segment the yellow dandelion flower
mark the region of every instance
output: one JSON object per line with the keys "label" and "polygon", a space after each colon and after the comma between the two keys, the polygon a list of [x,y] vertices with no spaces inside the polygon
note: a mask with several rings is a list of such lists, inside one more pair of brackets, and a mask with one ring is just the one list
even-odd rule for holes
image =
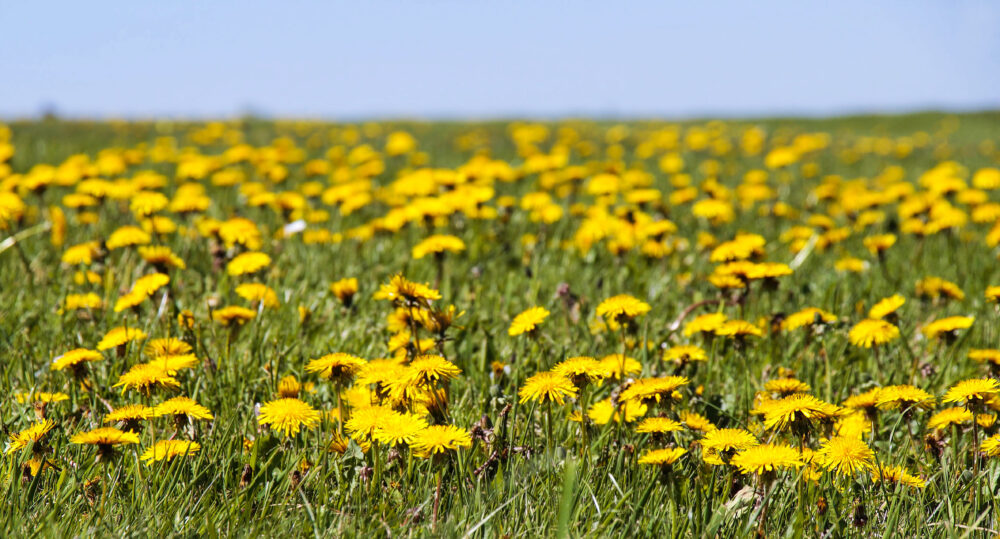
{"label": "yellow dandelion flower", "polygon": [[606,368],[597,360],[591,357],[581,356],[566,359],[556,365],[551,369],[554,372],[572,380],[577,386],[587,382],[599,382],[610,374]]}
{"label": "yellow dandelion flower", "polygon": [[429,387],[441,381],[451,380],[461,374],[461,369],[441,356],[437,355],[420,355],[413,359],[409,365],[411,376],[416,377],[421,385]]}
{"label": "yellow dandelion flower", "polygon": [[636,428],[636,432],[641,433],[655,433],[659,434],[683,430],[683,426],[680,422],[672,420],[668,418],[661,417],[645,418]]}
{"label": "yellow dandelion flower", "polygon": [[988,362],[996,365],[1000,365],[1000,349],[973,349],[969,351],[968,356],[972,360],[980,362]]}
{"label": "yellow dandelion flower", "polygon": [[76,434],[70,438],[70,443],[81,445],[95,445],[98,449],[98,459],[100,460],[111,455],[113,447],[119,445],[139,444],[139,437],[137,433],[122,431],[113,427],[101,427],[89,431]]}
{"label": "yellow dandelion flower", "polygon": [[136,328],[117,327],[108,331],[100,341],[97,346],[98,350],[102,351],[121,346],[133,340],[141,340],[146,338],[146,333]]}
{"label": "yellow dandelion flower", "polygon": [[915,405],[918,409],[928,410],[933,408],[935,401],[934,397],[925,391],[910,385],[884,386],[878,393],[876,406],[881,409],[885,409],[908,408]]}
{"label": "yellow dandelion flower", "polygon": [[960,382],[951,387],[943,397],[942,402],[946,403],[955,402],[966,404],[980,403],[991,398],[1000,392],[1000,382],[992,378],[986,378],[982,379],[969,379]]}
{"label": "yellow dandelion flower", "polygon": [[739,469],[742,474],[762,474],[766,472],[774,472],[784,468],[792,468],[796,469],[804,465],[800,452],[790,446],[779,444],[761,444],[741,450],[732,457],[731,463]]}
{"label": "yellow dandelion flower", "polygon": [[415,305],[422,304],[442,298],[440,293],[427,285],[413,282],[408,280],[400,274],[393,276],[388,284],[381,285],[379,290],[372,296],[377,300],[387,300],[397,303],[404,303],[408,305]]}
{"label": "yellow dandelion flower", "polygon": [[952,316],[933,321],[923,328],[922,331],[927,338],[931,339],[950,334],[954,335],[958,330],[970,328],[974,321],[974,317],[958,316]]}
{"label": "yellow dandelion flower", "polygon": [[272,262],[271,257],[264,253],[253,251],[240,254],[228,263],[226,268],[228,275],[237,276],[253,274],[269,266]]}
{"label": "yellow dandelion flower", "polygon": [[97,361],[104,358],[99,352],[84,348],[78,348],[66,352],[63,354],[54,358],[51,366],[51,370],[56,371],[68,368],[75,368],[87,362]]}
{"label": "yellow dandelion flower", "polygon": [[266,285],[259,283],[245,283],[236,287],[235,291],[237,295],[254,304],[261,304],[265,307],[270,308],[277,308],[281,305],[274,290]]}
{"label": "yellow dandelion flower", "polygon": [[4,452],[6,454],[18,451],[33,443],[38,442],[56,425],[53,421],[46,419],[35,423],[26,429],[10,435],[10,440]]}
{"label": "yellow dandelion flower", "polygon": [[827,324],[836,322],[837,317],[831,313],[817,308],[809,307],[792,314],[785,318],[782,322],[781,329],[785,331],[792,331],[803,327],[807,327],[818,324]]}
{"label": "yellow dandelion flower", "polygon": [[862,439],[851,437],[836,436],[823,443],[817,455],[821,466],[840,475],[853,475],[859,471],[870,469],[874,458],[874,453]]}
{"label": "yellow dandelion flower", "polygon": [[457,253],[465,250],[465,243],[458,237],[451,235],[432,235],[414,246],[412,250],[412,257],[415,259],[420,259],[430,254],[441,254],[447,252]]}
{"label": "yellow dandelion flower", "polygon": [[713,334],[727,322],[727,316],[722,313],[710,313],[696,317],[686,324],[683,331],[684,335],[689,337],[697,333]]}
{"label": "yellow dandelion flower", "polygon": [[508,330],[508,335],[515,336],[535,331],[538,325],[540,324],[549,316],[550,312],[543,307],[532,307],[518,314],[513,320]]}
{"label": "yellow dandelion flower", "polygon": [[282,433],[286,437],[295,435],[303,428],[312,429],[319,424],[321,417],[320,412],[307,403],[296,398],[283,398],[264,403],[259,410],[258,421],[260,425],[268,425],[276,432]]}
{"label": "yellow dandelion flower", "polygon": [[428,427],[426,420],[414,414],[406,413],[396,413],[387,416],[382,420],[373,434],[374,440],[389,446],[394,446],[403,444],[408,445],[416,438],[421,431]]}
{"label": "yellow dandelion flower", "polygon": [[154,266],[162,271],[168,268],[186,269],[186,263],[167,246],[144,246],[138,248],[138,252],[145,262]]}
{"label": "yellow dandelion flower", "polygon": [[525,403],[530,400],[534,400],[540,403],[553,402],[560,405],[564,404],[566,397],[576,397],[577,389],[569,379],[557,373],[546,371],[538,373],[527,379],[519,391],[520,403]]}
{"label": "yellow dandelion flower", "polygon": [[867,348],[874,346],[881,346],[897,339],[900,335],[898,327],[890,323],[880,319],[865,319],[853,326],[849,333],[849,341],[856,346]]}
{"label": "yellow dandelion flower", "polygon": [[209,409],[199,404],[194,400],[188,397],[182,396],[177,396],[154,406],[154,417],[171,416],[178,416],[182,415],[195,419],[213,420],[214,417]]}
{"label": "yellow dandelion flower", "polygon": [[432,425],[420,431],[413,438],[410,445],[416,456],[425,457],[471,447],[472,443],[470,433],[465,429],[451,425]]}
{"label": "yellow dandelion flower", "polygon": [[979,448],[987,457],[995,457],[1000,456],[1000,434],[997,434],[982,441]]}
{"label": "yellow dandelion flower", "polygon": [[238,306],[226,306],[212,311],[212,319],[224,326],[229,326],[234,324],[238,325],[242,325],[248,321],[256,317],[256,312],[250,309]]}
{"label": "yellow dandelion flower", "polygon": [[622,294],[605,299],[599,304],[596,310],[596,314],[619,323],[636,318],[649,312],[651,308],[650,305],[630,295]]}
{"label": "yellow dandelion flower", "polygon": [[705,433],[716,430],[716,426],[707,418],[693,411],[686,410],[678,413],[678,418],[688,429]]}
{"label": "yellow dandelion flower", "polygon": [[611,354],[600,359],[600,364],[613,378],[622,379],[622,376],[628,376],[637,374],[642,371],[642,365],[636,359],[620,354]]}
{"label": "yellow dandelion flower", "polygon": [[926,487],[926,481],[919,477],[911,474],[901,466],[892,466],[888,467],[873,468],[873,479],[876,481],[900,484],[911,488],[922,489]]}
{"label": "yellow dandelion flower", "polygon": [[192,351],[192,347],[188,343],[176,338],[159,338],[148,340],[143,347],[143,353],[155,358],[159,357],[186,354]]}
{"label": "yellow dandelion flower", "polygon": [[687,450],[682,448],[667,448],[665,449],[659,449],[648,451],[637,459],[639,464],[645,464],[663,466],[671,466],[677,462],[681,457],[687,453]]}
{"label": "yellow dandelion flower", "polygon": [[690,383],[688,378],[681,376],[666,376],[668,377],[650,378],[641,378],[637,380],[621,392],[620,399],[626,401],[632,400],[649,404],[653,402],[661,403],[661,398],[665,397],[670,398],[675,390]]}
{"label": "yellow dandelion flower", "polygon": [[973,419],[973,414],[964,407],[952,407],[940,411],[931,416],[927,423],[927,428],[935,430],[943,429],[953,425],[960,425],[966,423],[970,423]]}
{"label": "yellow dandelion flower", "polygon": [[114,231],[108,238],[104,245],[110,250],[114,250],[125,247],[137,245],[144,245],[151,242],[151,236],[140,228],[131,225],[124,226]]}
{"label": "yellow dandelion flower", "polygon": [[171,460],[175,457],[180,456],[190,456],[199,451],[202,447],[197,442],[182,440],[162,440],[156,442],[153,446],[146,450],[139,458],[148,465],[164,460]]}
{"label": "yellow dandelion flower", "polygon": [[905,298],[898,294],[894,295],[881,300],[871,307],[868,314],[869,319],[882,319],[896,312],[905,302]]}
{"label": "yellow dandelion flower", "polygon": [[169,375],[167,371],[157,365],[145,363],[135,365],[120,376],[117,383],[111,387],[122,387],[122,393],[129,389],[134,389],[149,394],[154,387],[170,388],[178,388],[180,385],[176,379]]}
{"label": "yellow dandelion flower", "polygon": [[683,365],[693,362],[700,362],[707,361],[708,357],[706,351],[700,347],[695,345],[677,345],[663,351],[662,360]]}
{"label": "yellow dandelion flower", "polygon": [[333,381],[344,382],[348,380],[364,367],[366,363],[364,359],[345,353],[332,353],[310,361],[306,366],[306,372],[318,373],[323,377]]}
{"label": "yellow dandelion flower", "polygon": [[140,404],[129,404],[117,408],[105,415],[103,422],[107,424],[119,422],[134,423],[154,417],[154,408]]}
{"label": "yellow dandelion flower", "polygon": [[358,290],[358,282],[357,278],[344,278],[330,284],[330,290],[345,307],[350,307],[353,303],[353,299]]}

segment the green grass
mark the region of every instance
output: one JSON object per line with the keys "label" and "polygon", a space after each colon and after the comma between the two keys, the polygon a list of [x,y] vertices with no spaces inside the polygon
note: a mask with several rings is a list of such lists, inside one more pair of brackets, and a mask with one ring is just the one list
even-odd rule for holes
{"label": "green grass", "polygon": [[[366,454],[353,442],[344,455],[322,451],[337,426],[330,421],[290,439],[275,437],[255,420],[254,406],[274,398],[279,378],[290,374],[316,387],[302,398],[324,411],[336,407],[333,387],[304,371],[306,361],[329,352],[345,352],[369,359],[386,357],[388,303],[371,297],[397,271],[418,282],[435,282],[434,259],[412,260],[409,249],[432,232],[418,223],[362,241],[305,245],[300,236],[271,240],[288,218],[268,207],[249,207],[234,187],[215,187],[205,180],[212,218],[246,217],[260,224],[273,264],[257,280],[277,290],[282,307],[266,311],[234,334],[209,319],[209,303],[247,305],[232,289],[248,280],[213,271],[210,240],[180,233],[156,238],[184,258],[188,269],[172,271],[171,297],[158,317],[159,294],[138,313],[114,313],[110,306],[147,268],[134,249],[113,250],[101,265],[103,284],[89,288],[74,283],[74,269],[59,263],[65,246],[101,238],[136,219],[112,200],[99,205],[97,226],[77,225],[72,208],[64,247],[54,247],[44,226],[71,186],[20,193],[30,210],[2,233],[20,240],[0,252],[2,422],[7,432],[18,432],[34,420],[33,408],[14,399],[16,391],[65,391],[71,398],[46,408],[57,427],[46,438],[55,468],[26,479],[21,472],[30,450],[2,458],[0,527],[12,535],[216,535],[609,536],[748,536],[763,530],[769,536],[979,536],[997,532],[999,466],[987,458],[974,473],[971,430],[967,426],[942,432],[940,454],[925,449],[927,412],[880,411],[871,443],[879,462],[903,466],[928,481],[923,490],[825,474],[814,483],[791,471],[781,472],[762,504],[752,477],[702,463],[697,433],[681,432],[675,440],[690,451],[667,477],[636,459],[658,442],[635,432],[635,423],[590,427],[585,446],[579,424],[566,420],[578,402],[552,408],[553,436],[546,434],[546,405],[518,404],[516,392],[526,378],[572,355],[603,356],[621,351],[619,334],[589,330],[598,302],[615,294],[632,294],[653,306],[634,328],[631,355],[643,364],[643,377],[676,373],[659,358],[659,346],[689,341],[670,325],[690,304],[723,297],[706,279],[715,266],[696,244],[702,231],[726,241],[742,230],[765,236],[767,261],[790,263],[794,257],[780,233],[831,207],[809,195],[825,174],[877,185],[873,179],[889,165],[899,165],[916,188],[921,174],[948,158],[972,171],[997,164],[998,112],[976,114],[728,121],[721,137],[735,145],[729,153],[680,149],[695,186],[705,180],[702,164],[713,158],[723,170],[717,181],[735,191],[746,171],[763,168],[763,156],[738,152],[742,128],[760,125],[775,142],[799,133],[828,132],[832,145],[801,160],[818,165],[819,176],[803,178],[801,163],[771,174],[769,185],[802,215],[794,218],[759,217],[757,208],[737,209],[733,222],[713,225],[692,215],[688,204],[663,209],[691,246],[657,261],[632,250],[616,256],[600,242],[585,254],[569,245],[582,219],[570,213],[572,202],[594,203],[582,186],[566,197],[552,196],[567,212],[559,222],[541,226],[518,208],[507,219],[475,220],[453,214],[434,231],[462,237],[468,250],[446,258],[439,305],[453,304],[463,312],[440,351],[464,371],[449,387],[450,422],[470,429],[486,416],[492,433],[450,458],[433,462],[377,448]],[[681,372],[693,381],[671,410],[696,409],[720,427],[752,427],[760,418],[749,414],[755,393],[784,366],[813,388],[812,394],[833,404],[878,385],[913,384],[939,397],[958,380],[987,375],[987,368],[966,358],[969,348],[995,348],[1000,328],[995,307],[984,300],[985,287],[998,283],[996,250],[984,242],[992,223],[975,223],[926,237],[903,233],[881,261],[867,253],[864,237],[896,229],[897,204],[881,207],[887,218],[824,250],[815,249],[770,293],[756,284],[745,305],[722,307],[730,317],[755,321],[813,306],[835,313],[840,319],[821,334],[770,332],[741,346],[719,337],[706,345],[710,361]],[[186,337],[205,364],[180,375],[181,391],[212,410],[216,420],[197,423],[191,435],[203,448],[192,456],[146,466],[137,459],[146,446],[175,432],[169,419],[153,420],[140,433],[143,449],[125,447],[111,463],[95,463],[93,448],[69,444],[70,435],[97,426],[108,406],[164,400],[166,391],[147,397],[111,387],[128,367],[143,360],[138,344],[91,365],[92,392],[80,391],[67,373],[48,370],[52,358],[74,347],[95,347],[104,332],[127,321],[155,337]],[[151,144],[159,136],[174,136],[179,147],[193,144],[187,136],[198,124],[12,122],[13,174],[26,174],[39,164],[58,165],[74,154]],[[433,167],[456,168],[473,156],[454,145],[456,135],[479,131],[493,158],[522,166],[506,124],[389,124],[357,141],[381,150],[388,130],[412,132]],[[257,147],[287,135],[312,158],[322,158],[345,126],[245,120],[231,126]],[[903,336],[877,355],[848,343],[847,333],[874,302],[895,292],[907,297],[898,322]],[[643,159],[634,150],[665,122],[632,121],[622,166],[646,169],[665,196],[675,190],[656,164],[662,151]],[[607,168],[605,133],[614,123],[576,121],[551,125],[551,136],[538,146],[548,152],[559,127],[569,125],[599,150],[589,158],[571,152],[568,163]],[[931,142],[905,156],[864,152],[845,162],[842,150],[870,137],[911,137],[926,132]],[[951,345],[926,341],[919,329],[936,318],[961,313],[977,318]],[[389,207],[377,201],[344,218],[315,199],[311,207],[331,210],[330,220],[309,226],[342,232],[384,215]],[[966,294],[964,301],[924,301],[915,296],[915,281],[933,275],[955,282]],[[537,304],[553,312],[534,339],[506,335],[512,316]],[[96,291],[110,307],[87,316],[58,312],[67,293]],[[357,276],[361,286],[353,309],[343,308],[328,290],[330,281]],[[495,182],[496,199],[541,190],[539,174],[526,173],[516,182]],[[252,181],[263,181],[274,192],[296,189],[308,180],[298,163],[282,184],[267,183],[249,164],[238,164]],[[162,192],[173,195],[175,163],[141,162],[119,177],[153,169],[171,179]],[[869,270],[857,275],[834,272],[833,263],[846,254],[869,260]],[[407,165],[405,157],[384,157],[385,169],[373,182],[387,187]],[[199,323],[190,335],[177,328],[174,308],[193,310]],[[580,301],[578,323],[557,292],[563,282]],[[590,403],[611,395],[618,383],[609,381],[591,391]],[[218,156],[228,145],[212,142],[198,151]],[[491,376],[493,361],[508,363],[509,373]],[[184,229],[194,229],[193,217],[171,215]],[[378,452],[381,484],[368,479]],[[308,324],[299,323],[299,305],[314,312]],[[807,444],[818,449],[823,431],[815,428]],[[0,181],[3,190],[16,189],[17,176]],[[861,506],[868,520],[862,528],[853,526]],[[521,242],[526,233],[539,238],[533,249]],[[683,320],[721,308],[708,304]],[[686,122],[679,129],[705,128],[705,122]],[[439,475],[442,484],[436,518],[434,508]],[[833,215],[839,226],[851,226],[847,216]],[[243,451],[243,438],[256,440],[250,451]]]}

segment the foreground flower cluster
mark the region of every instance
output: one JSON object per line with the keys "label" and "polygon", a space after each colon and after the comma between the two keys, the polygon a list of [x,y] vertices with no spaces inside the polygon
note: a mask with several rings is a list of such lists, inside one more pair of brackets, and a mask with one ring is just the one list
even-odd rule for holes
{"label": "foreground flower cluster", "polygon": [[[269,140],[240,123],[177,126],[174,136],[154,136],[150,125],[123,134],[124,143],[41,163],[20,159],[19,126],[0,129],[0,211],[3,329],[12,346],[5,373],[8,481],[57,489],[72,476],[80,502],[95,509],[143,482],[218,475],[217,493],[271,491],[271,480],[322,507],[319,491],[361,504],[351,496],[425,492],[426,502],[400,509],[393,523],[423,521],[433,528],[477,489],[540,475],[558,483],[567,469],[618,482],[671,515],[707,505],[761,534],[788,523],[793,506],[821,530],[891,521],[903,509],[922,515],[925,496],[970,498],[970,519],[993,528],[987,484],[1000,454],[1000,351],[996,343],[1000,279],[994,272],[1000,240],[1000,154],[987,139],[964,142],[951,119],[936,129],[888,136],[737,124],[514,124],[426,134],[427,126],[278,124]],[[642,503],[618,498],[618,509]]]}

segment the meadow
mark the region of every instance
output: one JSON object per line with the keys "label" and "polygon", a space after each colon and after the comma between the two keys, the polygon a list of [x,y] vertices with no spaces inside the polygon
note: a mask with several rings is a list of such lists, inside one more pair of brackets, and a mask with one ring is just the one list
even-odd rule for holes
{"label": "meadow", "polygon": [[1000,112],[816,119],[447,123],[270,121],[11,121],[0,127],[0,380],[3,429],[0,528],[16,536],[670,536],[895,536],[982,537],[1000,533],[1000,349],[1000,273]]}

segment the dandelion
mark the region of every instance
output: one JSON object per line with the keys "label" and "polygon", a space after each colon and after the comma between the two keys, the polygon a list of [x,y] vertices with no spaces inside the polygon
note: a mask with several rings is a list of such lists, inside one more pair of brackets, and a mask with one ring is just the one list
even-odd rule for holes
{"label": "dandelion", "polygon": [[149,364],[158,367],[165,371],[168,375],[172,376],[176,375],[179,371],[192,368],[199,364],[199,359],[192,354],[180,354],[178,355],[164,355],[156,357],[147,363]]}
{"label": "dandelion", "polygon": [[714,334],[716,330],[722,327],[727,320],[727,316],[722,313],[709,313],[711,314],[700,315],[686,324],[683,331],[684,335],[689,337],[697,333],[708,334]]}
{"label": "dandelion", "polygon": [[772,473],[784,468],[791,468],[796,469],[804,465],[800,452],[790,446],[778,444],[761,444],[741,450],[732,457],[731,463],[739,469],[742,474],[754,474],[761,475],[767,473]]}
{"label": "dandelion", "polygon": [[104,245],[110,250],[116,250],[124,247],[147,244],[151,242],[151,236],[140,228],[133,226],[124,226],[111,233]]}
{"label": "dandelion", "polygon": [[330,290],[345,307],[350,308],[353,303],[353,299],[358,290],[358,280],[355,278],[345,278],[331,283]]}
{"label": "dandelion", "polygon": [[[10,435],[10,440],[4,452],[6,454],[16,452],[34,443],[40,442],[50,430],[56,426],[54,422],[46,419],[37,422],[26,429]],[[41,452],[41,448],[36,446],[35,453]]]}
{"label": "dandelion", "polygon": [[718,455],[722,462],[727,462],[738,451],[752,447],[759,443],[754,435],[748,431],[741,429],[726,428],[724,429],[715,429],[707,432],[700,442],[703,452],[713,456]]}
{"label": "dandelion", "polygon": [[898,294],[882,299],[870,308],[868,315],[869,319],[882,319],[895,314],[898,309],[905,303],[905,298]]}
{"label": "dandelion", "polygon": [[189,418],[196,419],[213,420],[214,417],[209,409],[199,404],[194,400],[188,397],[182,396],[177,396],[154,406],[154,417],[169,416],[183,416]]}
{"label": "dandelion", "polygon": [[927,425],[928,429],[938,430],[946,428],[951,425],[960,425],[964,423],[970,423],[973,419],[973,414],[964,407],[952,407],[940,411],[936,413],[928,420]]}
{"label": "dandelion", "polygon": [[393,276],[388,284],[381,285],[379,290],[374,295],[375,300],[388,300],[402,305],[411,306],[420,306],[441,298],[440,293],[425,284],[421,284],[410,281],[398,274]]}
{"label": "dandelion", "polygon": [[129,389],[136,389],[148,395],[155,388],[179,388],[179,382],[164,369],[158,365],[148,363],[135,365],[120,376],[117,383],[111,387],[122,387],[122,393]]}
{"label": "dandelion", "polygon": [[145,262],[156,267],[158,271],[163,272],[170,268],[185,269],[187,264],[167,246],[144,246],[138,248],[138,252]]}
{"label": "dandelion", "polygon": [[956,402],[971,405],[980,403],[1000,393],[1000,382],[991,378],[985,378],[983,379],[971,379],[965,380],[956,384],[949,389],[941,401],[945,403]]}
{"label": "dandelion", "polygon": [[148,465],[164,460],[171,460],[175,457],[180,456],[190,456],[199,451],[202,447],[197,442],[178,440],[162,440],[156,442],[153,446],[146,450],[139,458]]}
{"label": "dandelion", "polygon": [[415,259],[420,259],[430,254],[440,255],[446,252],[457,253],[465,250],[465,244],[460,238],[450,235],[432,235],[414,246],[412,250],[412,257]]}
{"label": "dandelion", "polygon": [[926,481],[914,475],[910,474],[907,470],[900,466],[892,466],[888,467],[873,468],[873,479],[877,481],[898,484],[908,487],[918,489],[922,489],[926,487]]}
{"label": "dandelion", "polygon": [[849,333],[849,340],[853,345],[866,348],[870,348],[874,346],[880,346],[896,340],[900,335],[899,330],[895,325],[880,319],[865,319],[853,326]]}
{"label": "dandelion", "polygon": [[705,417],[695,412],[687,410],[678,412],[678,418],[688,429],[705,433],[710,432],[716,429],[715,425]]}
{"label": "dandelion", "polygon": [[411,375],[417,379],[420,384],[429,387],[441,381],[447,381],[456,377],[462,373],[461,369],[441,356],[435,355],[422,355],[416,357],[410,364],[410,369]]}
{"label": "dandelion", "polygon": [[907,408],[913,406],[919,409],[928,410],[933,408],[935,401],[934,397],[925,391],[910,385],[885,386],[878,392],[876,406],[881,409],[894,409],[902,407]]}
{"label": "dandelion", "polygon": [[226,270],[229,275],[238,276],[257,273],[271,264],[271,258],[267,254],[260,252],[247,252],[237,256],[227,264]]}
{"label": "dandelion", "polygon": [[276,308],[281,305],[274,290],[264,284],[258,283],[245,283],[236,287],[235,292],[241,297],[254,304],[260,304],[268,308]]}
{"label": "dandelion", "polygon": [[128,328],[123,326],[114,328],[108,331],[100,341],[97,346],[98,350],[102,351],[123,346],[131,341],[146,339],[146,333],[136,328]]}
{"label": "dandelion", "polygon": [[638,459],[638,464],[644,464],[655,465],[663,467],[667,466],[671,466],[677,462],[683,455],[687,453],[687,450],[682,448],[666,448],[648,451]]}
{"label": "dandelion", "polygon": [[247,308],[238,306],[227,306],[222,308],[212,311],[212,319],[224,326],[231,327],[237,327],[242,325],[256,317],[256,312]]}
{"label": "dandelion", "polygon": [[684,430],[683,425],[679,422],[668,418],[658,417],[644,419],[636,428],[636,432],[641,433],[662,434]]}
{"label": "dandelion", "polygon": [[161,338],[159,339],[151,339],[146,342],[143,348],[143,353],[155,357],[153,358],[186,354],[192,351],[191,345],[181,340],[174,338]]}
{"label": "dandelion", "polygon": [[365,366],[366,363],[364,359],[345,353],[334,353],[325,355],[317,359],[311,360],[305,367],[307,372],[315,373],[319,373],[322,377],[340,384],[344,384],[348,381]]}
{"label": "dandelion", "polygon": [[350,419],[346,421],[344,427],[353,439],[364,448],[371,444],[375,439],[375,434],[387,418],[399,413],[386,406],[364,406],[354,410]]}
{"label": "dandelion", "polygon": [[1000,456],[1000,434],[997,434],[986,439],[980,444],[979,449],[985,455],[988,457],[995,457]]}
{"label": "dandelion", "polygon": [[865,247],[874,255],[880,255],[885,251],[896,243],[897,237],[893,234],[883,234],[866,237],[863,242]]}
{"label": "dandelion", "polygon": [[418,432],[413,438],[410,445],[416,456],[427,457],[461,449],[471,447],[472,443],[471,437],[468,431],[462,428],[451,425],[432,425]]}
{"label": "dandelion", "polygon": [[805,431],[811,422],[830,418],[838,414],[838,408],[834,405],[824,402],[817,398],[807,394],[792,394],[780,400],[769,401],[763,408],[765,428],[779,430],[792,428],[801,433]]}
{"label": "dandelion", "polygon": [[541,324],[550,314],[548,310],[543,307],[532,307],[518,314],[513,320],[508,330],[509,336],[515,336],[523,334],[533,334],[539,324]]}
{"label": "dandelion", "polygon": [[584,356],[579,356],[566,359],[552,367],[552,371],[572,380],[577,387],[581,387],[589,382],[600,382],[611,373],[597,360],[593,358]]}
{"label": "dandelion", "polygon": [[867,470],[873,466],[874,452],[860,439],[850,437],[836,436],[823,443],[818,455],[821,466],[840,475],[853,475],[860,471]]}
{"label": "dandelion", "polygon": [[553,402],[560,405],[564,404],[566,397],[576,397],[577,389],[571,380],[560,374],[546,371],[538,373],[527,379],[519,391],[520,403],[525,403],[532,400],[542,403]]}
{"label": "dandelion", "polygon": [[970,328],[974,321],[974,317],[953,316],[937,320],[932,322],[923,328],[923,332],[927,338],[931,339],[943,336],[950,341],[954,339],[958,330]]}
{"label": "dandelion", "polygon": [[620,399],[625,401],[632,400],[642,402],[648,405],[654,402],[659,403],[664,396],[671,396],[676,389],[690,383],[688,378],[681,376],[668,376],[659,378],[642,378],[636,381],[620,393]]}
{"label": "dandelion", "polygon": [[286,438],[297,434],[301,428],[312,429],[318,424],[321,418],[321,413],[305,402],[296,398],[282,398],[265,403],[260,408],[258,419],[259,425],[268,425],[276,432],[280,433]]}
{"label": "dandelion", "polygon": [[597,315],[601,316],[620,324],[645,314],[650,311],[650,306],[646,303],[632,296],[626,294],[622,294],[606,299],[599,304],[596,310]]}
{"label": "dandelion", "polygon": [[792,314],[785,318],[781,325],[781,329],[785,331],[792,331],[804,327],[809,327],[818,324],[829,324],[836,321],[837,317],[831,313],[817,308],[810,307]]}
{"label": "dandelion", "polygon": [[139,422],[154,417],[154,408],[140,404],[129,404],[117,408],[105,415],[103,423],[108,424],[121,422],[123,426],[122,430],[127,431],[135,432],[139,430]]}
{"label": "dandelion", "polygon": [[600,366],[611,376],[620,380],[628,376],[642,372],[642,365],[636,359],[620,354],[611,354],[604,357],[599,360]]}
{"label": "dandelion", "polygon": [[811,387],[807,384],[799,380],[792,378],[778,378],[780,379],[770,380],[765,383],[764,387],[766,391],[783,395],[790,395],[796,393],[805,393],[810,391]]}
{"label": "dandelion", "polygon": [[78,348],[66,352],[54,359],[51,366],[51,370],[57,371],[69,368],[77,375],[83,375],[86,363],[100,360],[104,358],[99,352],[84,348]]}
{"label": "dandelion", "polygon": [[704,349],[695,345],[679,345],[664,350],[662,357],[663,361],[674,363],[679,366],[683,366],[689,363],[696,362],[702,362],[707,361],[708,357]]}
{"label": "dandelion", "polygon": [[395,446],[403,444],[408,445],[418,436],[421,431],[428,427],[427,422],[422,418],[413,414],[405,413],[396,413],[387,416],[381,421],[373,433],[374,440],[389,446]]}
{"label": "dandelion", "polygon": [[114,446],[120,445],[139,444],[139,439],[138,435],[132,432],[125,432],[112,427],[102,427],[73,435],[70,439],[70,443],[81,445],[94,445],[98,447],[97,460],[102,461],[112,457],[114,453],[113,450]]}

